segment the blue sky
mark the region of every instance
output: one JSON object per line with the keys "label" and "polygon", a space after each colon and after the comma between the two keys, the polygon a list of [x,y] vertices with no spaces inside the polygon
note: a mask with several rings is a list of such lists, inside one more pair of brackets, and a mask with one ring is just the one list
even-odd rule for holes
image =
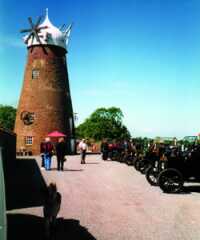
{"label": "blue sky", "polygon": [[21,39],[20,29],[28,27],[27,17],[31,15],[34,20],[40,15],[45,13],[45,8],[49,8],[49,17],[52,23],[57,26],[74,22],[69,46],[68,61],[69,76],[74,112],[78,113],[78,124],[84,121],[96,108],[116,106],[121,108],[124,114],[124,123],[134,136],[146,136],[150,137],[161,136],[175,136],[180,138],[187,135],[197,135],[200,131],[200,13],[200,1],[196,0],[103,0],[36,1],[23,1],[0,0],[0,64],[1,68],[0,81],[0,103],[17,106],[22,85],[27,51]]}

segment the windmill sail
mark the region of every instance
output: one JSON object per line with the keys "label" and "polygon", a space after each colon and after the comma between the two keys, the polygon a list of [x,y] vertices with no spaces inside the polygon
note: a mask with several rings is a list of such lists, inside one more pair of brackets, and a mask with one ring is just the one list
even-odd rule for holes
{"label": "windmill sail", "polygon": [[71,23],[64,33],[64,35],[66,39],[66,46],[68,46],[69,39],[72,27],[73,23]]}

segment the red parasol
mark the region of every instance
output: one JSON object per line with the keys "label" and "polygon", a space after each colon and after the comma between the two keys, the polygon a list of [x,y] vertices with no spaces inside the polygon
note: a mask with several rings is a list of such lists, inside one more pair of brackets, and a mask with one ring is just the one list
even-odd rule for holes
{"label": "red parasol", "polygon": [[50,133],[46,136],[51,137],[66,137],[66,135],[61,132],[57,131],[54,131]]}

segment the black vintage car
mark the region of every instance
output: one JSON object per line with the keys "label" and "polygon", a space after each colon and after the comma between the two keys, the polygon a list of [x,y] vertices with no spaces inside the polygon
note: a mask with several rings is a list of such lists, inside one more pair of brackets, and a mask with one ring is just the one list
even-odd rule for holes
{"label": "black vintage car", "polygon": [[165,192],[170,193],[176,193],[182,190],[182,189],[184,182],[190,180],[191,178],[195,179],[199,181],[200,179],[200,146],[196,146],[184,152],[179,151],[176,149],[174,149],[174,154],[169,155],[167,159],[167,163],[165,165],[164,169],[160,170],[157,176],[157,183],[161,189]]}
{"label": "black vintage car", "polygon": [[158,176],[162,170],[164,170],[166,167],[167,162],[163,161],[158,160],[160,159],[155,159],[157,160],[153,161],[151,165],[146,169],[145,174],[147,181],[153,186],[157,186],[158,184]]}

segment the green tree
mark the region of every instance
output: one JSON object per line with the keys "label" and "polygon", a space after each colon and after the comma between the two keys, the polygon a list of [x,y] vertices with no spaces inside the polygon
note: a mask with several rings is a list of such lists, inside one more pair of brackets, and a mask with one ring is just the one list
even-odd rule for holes
{"label": "green tree", "polygon": [[123,116],[123,114],[120,108],[114,107],[110,107],[112,108],[99,108],[94,112],[90,115],[90,117],[85,120],[85,122],[79,125],[76,130],[77,137],[82,138],[90,138],[96,140],[100,140],[104,138],[117,139],[128,139],[131,137],[129,132],[126,126],[124,126],[122,122]]}
{"label": "green tree", "polygon": [[4,128],[12,131],[14,128],[15,119],[16,115],[16,109],[14,107],[6,105],[1,105],[0,103],[0,127],[3,127]]}

